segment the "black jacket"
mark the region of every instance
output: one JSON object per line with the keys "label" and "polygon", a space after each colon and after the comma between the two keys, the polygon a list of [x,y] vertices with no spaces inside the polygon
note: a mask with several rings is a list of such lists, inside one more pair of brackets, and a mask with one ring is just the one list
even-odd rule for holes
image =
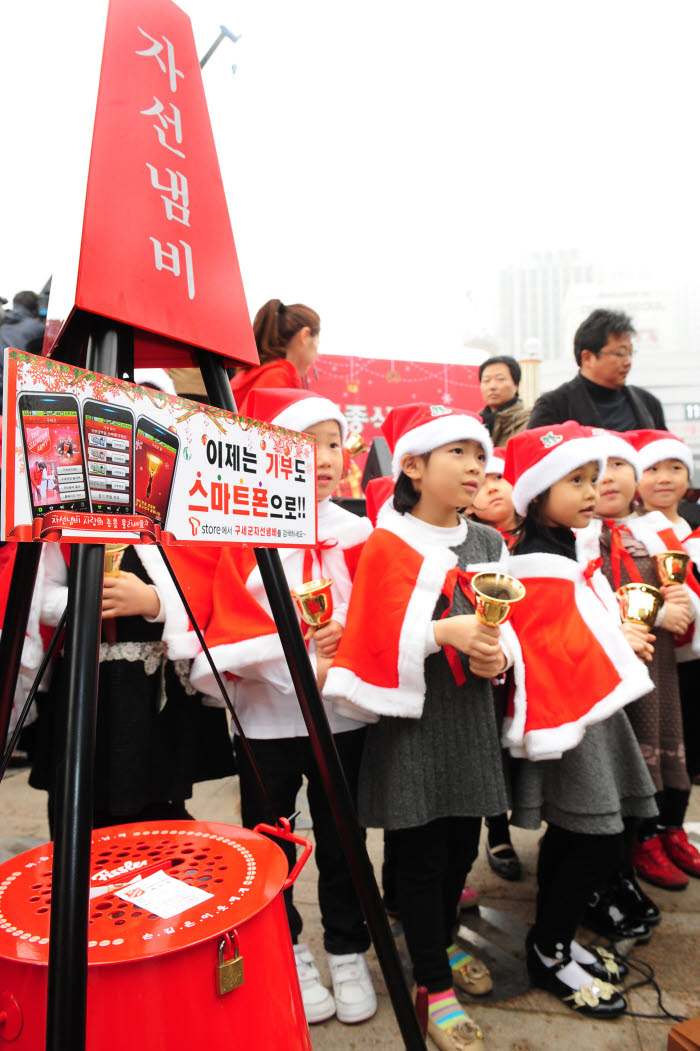
{"label": "black jacket", "polygon": [[[570,419],[586,426],[603,427],[603,422],[597,407],[587,391],[582,377],[578,374],[573,379],[540,396],[533,408],[528,423],[529,428],[562,423]],[[630,385],[625,385],[639,428],[667,429],[662,405],[656,397],[644,389]]]}
{"label": "black jacket", "polygon": [[18,306],[6,311],[5,320],[0,329],[0,351],[8,347],[20,350],[25,350],[29,342],[34,339],[42,338],[44,334],[44,323],[24,306]]}

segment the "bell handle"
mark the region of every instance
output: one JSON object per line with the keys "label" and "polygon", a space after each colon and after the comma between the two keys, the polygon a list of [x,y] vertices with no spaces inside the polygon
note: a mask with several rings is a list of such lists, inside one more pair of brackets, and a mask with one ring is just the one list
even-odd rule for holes
{"label": "bell handle", "polygon": [[289,873],[282,888],[283,892],[294,884],[311,853],[313,848],[312,843],[308,840],[295,834],[291,829],[289,819],[280,817],[278,825],[274,826],[263,823],[256,825],[254,829],[255,832],[275,837],[300,845],[303,849],[295,864]]}

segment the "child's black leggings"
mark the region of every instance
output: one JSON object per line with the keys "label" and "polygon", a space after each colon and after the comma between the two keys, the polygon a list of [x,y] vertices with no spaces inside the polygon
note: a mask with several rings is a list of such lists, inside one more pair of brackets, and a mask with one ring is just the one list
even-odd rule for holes
{"label": "child's black leggings", "polygon": [[611,875],[622,866],[624,853],[624,834],[594,835],[572,832],[551,823],[547,828],[541,844],[537,871],[538,887],[535,924],[533,934],[535,943],[543,954],[555,958],[569,957],[570,945],[587,905],[595,894],[606,886]]}

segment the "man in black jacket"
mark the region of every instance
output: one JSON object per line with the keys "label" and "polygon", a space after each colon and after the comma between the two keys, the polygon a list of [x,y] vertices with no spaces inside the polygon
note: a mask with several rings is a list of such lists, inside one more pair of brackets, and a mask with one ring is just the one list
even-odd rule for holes
{"label": "man in black jacket", "polygon": [[574,354],[580,371],[574,379],[540,396],[533,408],[528,424],[529,428],[560,423],[572,419],[583,425],[595,426],[622,432],[642,428],[667,429],[661,403],[655,396],[643,389],[626,383],[633,356],[632,338],[635,333],[631,318],[622,312],[597,309],[579,327],[574,338]]}
{"label": "man in black jacket", "polygon": [[37,349],[33,352],[41,354],[41,346],[38,341],[43,338],[45,325],[38,316],[38,296],[33,291],[21,291],[14,296],[12,309],[5,311],[5,317],[0,329],[0,393],[2,389],[2,375],[4,350],[9,347],[19,350],[26,350],[30,343],[38,343]]}

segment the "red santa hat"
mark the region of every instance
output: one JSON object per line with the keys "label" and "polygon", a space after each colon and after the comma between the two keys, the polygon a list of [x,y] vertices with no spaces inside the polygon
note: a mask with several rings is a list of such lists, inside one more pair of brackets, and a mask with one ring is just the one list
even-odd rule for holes
{"label": "red santa hat", "polygon": [[666,459],[678,459],[686,466],[691,478],[693,473],[693,457],[690,449],[683,440],[664,430],[644,429],[627,432],[626,437],[634,446],[637,451],[639,470],[643,472],[655,464]]}
{"label": "red santa hat", "polygon": [[604,469],[607,457],[603,441],[600,437],[592,435],[591,429],[570,420],[560,424],[554,424],[524,431],[510,438],[507,444],[504,477],[513,484],[513,504],[518,514],[525,515],[532,500],[578,467],[591,461],[597,461],[600,475]]}
{"label": "red santa hat", "polygon": [[612,431],[599,428],[586,428],[592,436],[601,438],[605,447],[607,458],[621,459],[627,462],[633,467],[637,481],[640,479],[641,473],[638,454],[627,433]]}
{"label": "red santa hat", "polygon": [[370,480],[365,489],[366,513],[373,525],[377,525],[379,515],[393,496],[395,483],[393,477],[387,476],[382,476]]}
{"label": "red santa hat", "polygon": [[404,456],[425,454],[452,441],[474,440],[482,446],[488,460],[492,453],[492,441],[479,416],[466,410],[454,409],[427,403],[416,403],[393,408],[386,417],[381,428],[392,452],[392,471],[394,479],[398,479],[402,470],[401,461]]}
{"label": "red santa hat", "polygon": [[311,391],[291,388],[254,388],[248,396],[246,404],[246,416],[290,430],[304,432],[310,427],[327,420],[334,420],[339,424],[342,442],[345,442],[347,435],[347,422],[339,407],[327,398],[318,395]]}

